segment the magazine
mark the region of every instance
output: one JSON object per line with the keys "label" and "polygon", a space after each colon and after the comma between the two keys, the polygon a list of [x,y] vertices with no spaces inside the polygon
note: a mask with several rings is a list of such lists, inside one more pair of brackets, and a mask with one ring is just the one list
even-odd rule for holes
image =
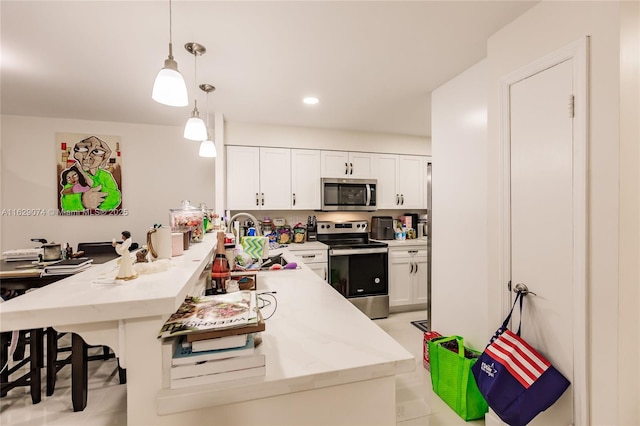
{"label": "magazine", "polygon": [[206,296],[188,296],[175,313],[171,315],[162,327],[157,338],[164,338],[206,331],[227,329],[247,326],[258,322],[257,297],[255,291],[239,291],[225,294]]}

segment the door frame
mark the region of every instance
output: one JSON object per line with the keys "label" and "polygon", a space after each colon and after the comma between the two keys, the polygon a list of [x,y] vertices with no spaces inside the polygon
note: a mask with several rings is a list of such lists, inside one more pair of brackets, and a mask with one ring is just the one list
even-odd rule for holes
{"label": "door frame", "polygon": [[500,101],[499,168],[500,172],[499,189],[501,196],[500,204],[499,231],[499,282],[505,284],[500,293],[500,304],[503,317],[507,315],[511,306],[513,294],[507,286],[511,278],[511,259],[510,180],[511,174],[510,165],[511,147],[510,130],[510,86],[567,60],[573,60],[573,119],[573,260],[573,291],[574,299],[573,322],[574,337],[573,346],[573,424],[589,424],[588,359],[588,349],[589,335],[587,317],[588,312],[587,297],[588,221],[587,195],[588,183],[588,84],[589,36],[585,37],[558,50],[503,77],[500,81]]}

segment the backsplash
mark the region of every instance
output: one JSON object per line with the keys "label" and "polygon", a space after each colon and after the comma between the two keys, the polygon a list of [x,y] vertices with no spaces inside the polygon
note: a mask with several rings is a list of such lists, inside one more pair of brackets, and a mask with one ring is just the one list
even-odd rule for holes
{"label": "backsplash", "polygon": [[[274,211],[261,210],[245,212],[251,214],[261,221],[266,217],[273,218],[284,218],[287,225],[293,226],[298,223],[306,224],[308,216],[316,216],[318,221],[339,221],[366,220],[370,222],[372,216],[390,216],[395,219],[407,213],[412,213],[425,214],[428,210],[401,210],[395,209],[391,210],[378,210],[374,212],[322,212],[311,210],[296,210]],[[238,211],[232,210],[231,215],[238,213]],[[242,221],[247,218],[241,218]]]}

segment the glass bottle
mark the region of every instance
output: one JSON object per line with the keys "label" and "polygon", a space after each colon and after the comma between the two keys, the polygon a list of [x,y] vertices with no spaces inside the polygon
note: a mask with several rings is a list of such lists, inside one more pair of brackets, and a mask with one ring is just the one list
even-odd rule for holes
{"label": "glass bottle", "polygon": [[211,275],[214,288],[213,289],[214,293],[226,293],[226,286],[227,282],[230,278],[230,272],[229,263],[226,254],[224,242],[225,235],[224,232],[217,232],[217,244],[213,261]]}

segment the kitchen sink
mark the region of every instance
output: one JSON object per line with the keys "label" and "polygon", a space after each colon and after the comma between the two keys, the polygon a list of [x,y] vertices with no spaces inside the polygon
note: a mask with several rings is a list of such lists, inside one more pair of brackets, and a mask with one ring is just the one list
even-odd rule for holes
{"label": "kitchen sink", "polygon": [[269,257],[268,258],[264,260],[262,265],[260,269],[263,270],[269,270],[270,267],[277,264],[282,266],[282,267],[286,266],[289,262],[282,257],[282,255],[277,255]]}

